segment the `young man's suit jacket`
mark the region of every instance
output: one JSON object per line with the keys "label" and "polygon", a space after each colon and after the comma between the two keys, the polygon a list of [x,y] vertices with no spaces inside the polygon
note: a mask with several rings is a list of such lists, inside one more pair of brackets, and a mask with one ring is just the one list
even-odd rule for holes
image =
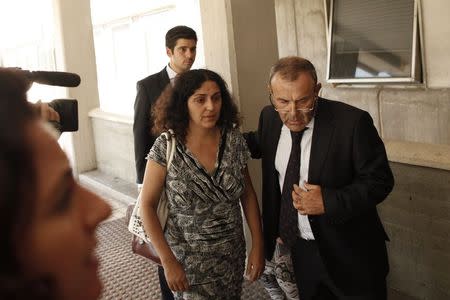
{"label": "young man's suit jacket", "polygon": [[[384,145],[377,132],[370,115],[366,112],[343,103],[319,98],[316,111],[309,167],[309,183],[321,186],[326,214],[318,216],[309,216],[311,227],[318,245],[321,256],[332,279],[342,291],[347,292],[359,287],[363,289],[369,285],[375,277],[384,279],[389,269],[385,244],[388,238],[378,216],[376,205],[384,200],[393,188],[394,180],[388,163]],[[265,253],[268,260],[272,258],[276,239],[279,235],[278,230],[281,192],[274,162],[281,130],[283,124],[278,114],[270,105],[262,110],[259,121],[258,131],[245,134],[253,158],[261,158],[263,182],[262,194],[263,212],[263,227],[265,242]]]}
{"label": "young man's suit jacket", "polygon": [[146,157],[150,150],[156,138],[156,137],[151,134],[152,123],[151,118],[151,108],[166,87],[170,82],[166,69],[166,68],[137,82],[137,94],[134,106],[134,119],[133,130],[134,138],[135,160],[137,179],[137,183],[142,183],[145,171],[146,163]]}

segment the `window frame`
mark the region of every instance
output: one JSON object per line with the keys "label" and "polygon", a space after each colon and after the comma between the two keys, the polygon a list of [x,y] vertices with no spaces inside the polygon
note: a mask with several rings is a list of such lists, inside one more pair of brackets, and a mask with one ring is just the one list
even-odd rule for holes
{"label": "window frame", "polygon": [[323,0],[324,6],[327,31],[327,59],[326,82],[334,84],[385,84],[396,83],[426,85],[425,66],[423,40],[422,19],[421,0],[414,0],[413,17],[411,61],[411,76],[407,77],[398,77],[394,78],[384,77],[362,78],[330,78],[331,65],[332,43],[334,9],[334,2],[340,0]]}

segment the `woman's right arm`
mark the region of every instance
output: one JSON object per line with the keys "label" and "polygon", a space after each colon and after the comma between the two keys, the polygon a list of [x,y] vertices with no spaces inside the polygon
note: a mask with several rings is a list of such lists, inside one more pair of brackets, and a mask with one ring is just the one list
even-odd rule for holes
{"label": "woman's right arm", "polygon": [[182,291],[188,289],[188,284],[185,272],[182,266],[177,260],[164,237],[162,227],[157,216],[157,208],[164,185],[167,171],[165,166],[163,166],[150,159],[148,159],[146,167],[141,194],[141,216],[143,220],[144,228],[146,232],[151,238],[152,243],[160,258],[165,271],[166,279],[170,289],[174,291]]}

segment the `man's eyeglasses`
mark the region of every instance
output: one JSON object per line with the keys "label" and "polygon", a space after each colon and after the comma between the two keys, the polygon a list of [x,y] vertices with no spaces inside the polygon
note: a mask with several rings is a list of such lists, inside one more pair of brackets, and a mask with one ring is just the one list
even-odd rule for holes
{"label": "man's eyeglasses", "polygon": [[314,94],[308,97],[304,100],[295,100],[297,101],[278,99],[274,99],[272,93],[270,93],[269,96],[270,101],[275,110],[279,112],[287,113],[291,111],[292,107],[292,102],[294,105],[294,110],[306,113],[311,111],[314,110],[316,101],[317,102],[318,97]]}

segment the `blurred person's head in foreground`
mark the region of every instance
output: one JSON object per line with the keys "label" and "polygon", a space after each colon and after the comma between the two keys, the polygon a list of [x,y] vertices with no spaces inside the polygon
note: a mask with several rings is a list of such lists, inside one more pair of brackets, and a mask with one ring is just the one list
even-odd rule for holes
{"label": "blurred person's head in foreground", "polygon": [[28,84],[27,80],[11,70],[0,68],[0,263],[0,299],[97,299],[100,294],[102,286],[98,275],[98,260],[95,255],[96,240],[95,231],[99,223],[110,215],[111,209],[104,201],[82,187],[74,180],[68,160],[50,131],[26,99]]}

